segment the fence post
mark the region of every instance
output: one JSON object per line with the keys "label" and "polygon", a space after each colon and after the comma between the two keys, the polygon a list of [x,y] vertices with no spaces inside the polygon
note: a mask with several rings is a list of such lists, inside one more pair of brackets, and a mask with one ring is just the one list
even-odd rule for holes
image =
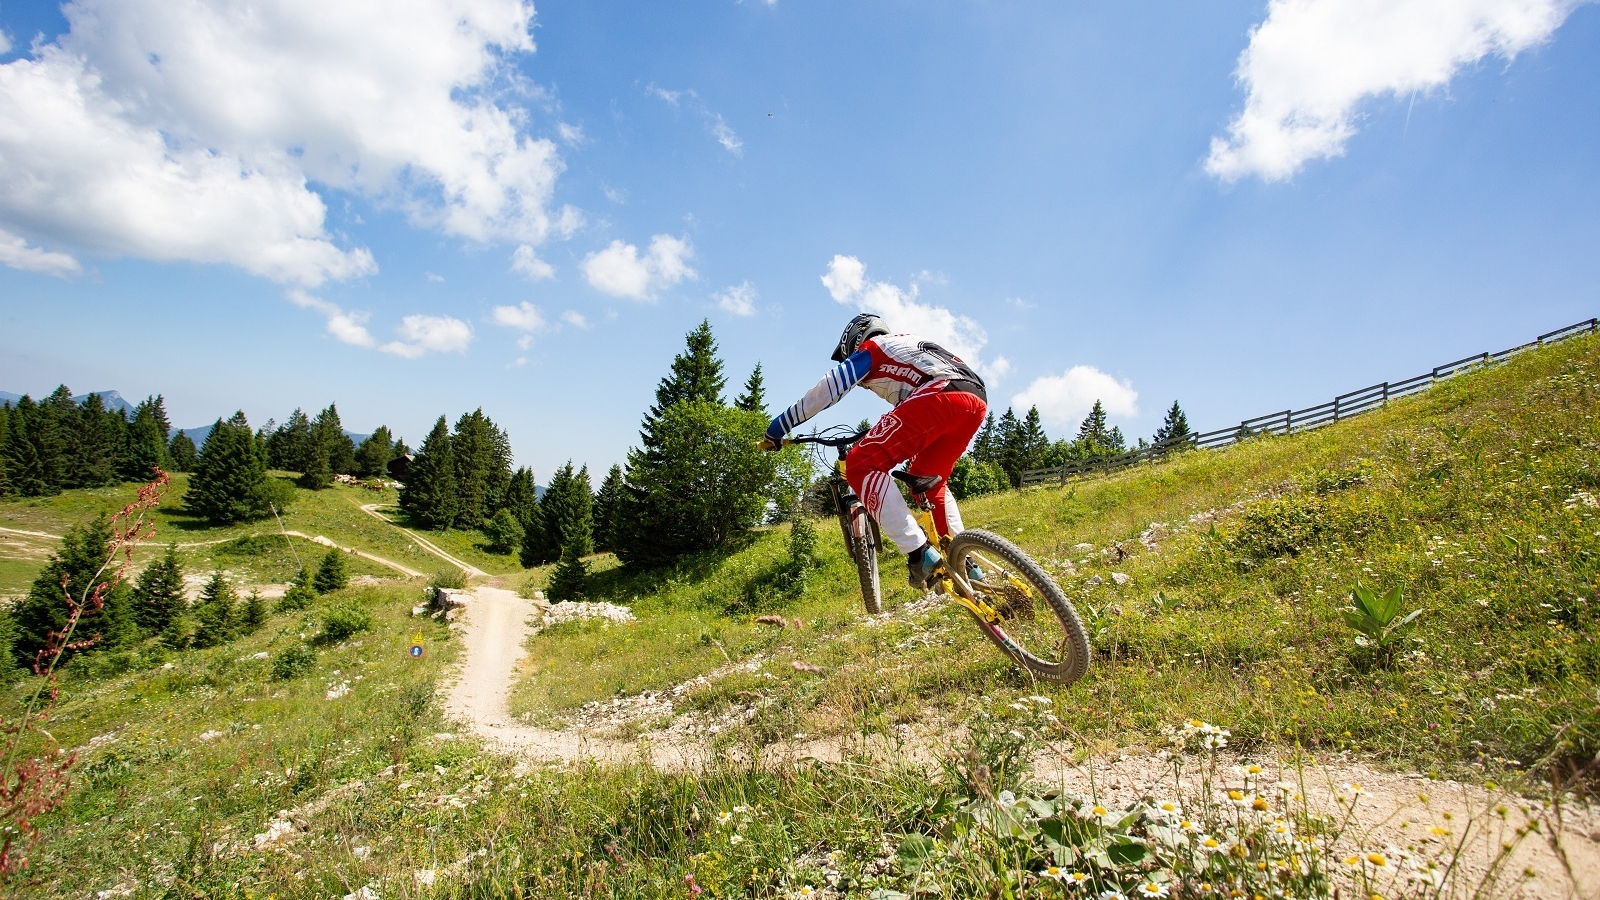
{"label": "fence post", "polygon": [[1287,435],[1292,431],[1292,409],[1285,411],[1285,427],[1284,434]]}
{"label": "fence post", "polygon": [[1386,405],[1389,398],[1389,382],[1383,383],[1382,399],[1383,405]]}

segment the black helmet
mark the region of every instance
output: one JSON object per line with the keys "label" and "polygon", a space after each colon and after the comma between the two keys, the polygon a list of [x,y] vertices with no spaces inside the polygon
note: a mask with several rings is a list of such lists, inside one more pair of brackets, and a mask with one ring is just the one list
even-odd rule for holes
{"label": "black helmet", "polygon": [[879,316],[868,313],[863,313],[855,317],[847,324],[831,357],[835,362],[842,362],[855,353],[865,341],[875,336],[891,333]]}

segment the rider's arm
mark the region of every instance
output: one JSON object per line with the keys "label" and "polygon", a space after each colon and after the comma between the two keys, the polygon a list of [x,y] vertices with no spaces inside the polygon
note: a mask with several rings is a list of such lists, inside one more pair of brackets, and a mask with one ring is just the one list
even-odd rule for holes
{"label": "rider's arm", "polygon": [[869,373],[872,367],[871,354],[863,348],[831,370],[797,402],[773,420],[766,432],[768,437],[776,441],[798,426],[834,404]]}

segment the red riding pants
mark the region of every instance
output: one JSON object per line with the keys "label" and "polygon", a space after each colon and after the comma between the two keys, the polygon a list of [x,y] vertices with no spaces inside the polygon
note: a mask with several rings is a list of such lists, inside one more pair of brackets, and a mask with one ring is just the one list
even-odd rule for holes
{"label": "red riding pants", "polygon": [[[904,554],[916,550],[926,539],[888,472],[900,462],[910,460],[906,471],[918,476],[938,475],[947,481],[955,464],[981,426],[987,413],[986,401],[968,392],[949,391],[914,395],[883,416],[848,455],[846,465],[847,480],[883,530]],[[934,508],[934,522],[940,535],[959,533],[963,527],[954,497],[947,494],[945,480],[926,495]]]}

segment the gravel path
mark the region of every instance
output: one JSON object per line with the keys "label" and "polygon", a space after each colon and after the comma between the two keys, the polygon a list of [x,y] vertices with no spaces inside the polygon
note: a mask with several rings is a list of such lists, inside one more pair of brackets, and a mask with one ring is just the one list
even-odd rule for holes
{"label": "gravel path", "polygon": [[359,506],[363,512],[405,534],[422,549],[459,568],[470,577],[490,578],[490,574],[468,563],[450,555],[429,541],[421,537],[412,531],[396,524],[378,511],[379,504],[368,504]]}

